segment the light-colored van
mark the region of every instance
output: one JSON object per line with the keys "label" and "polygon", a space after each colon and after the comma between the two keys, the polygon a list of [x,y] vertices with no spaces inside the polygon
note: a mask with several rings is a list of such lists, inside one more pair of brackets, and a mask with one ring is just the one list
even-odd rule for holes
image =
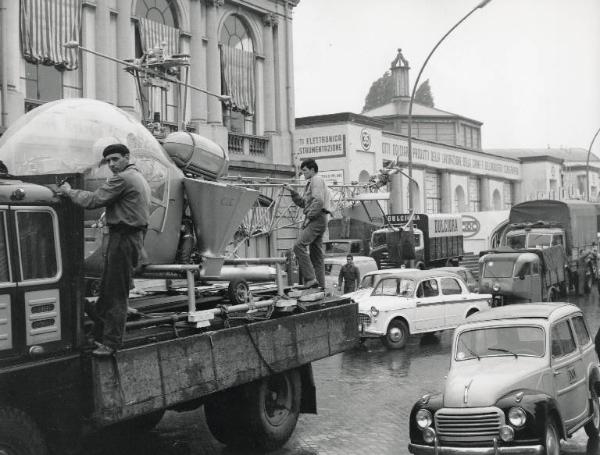
{"label": "light-colored van", "polygon": [[[330,291],[334,295],[341,295],[343,291],[338,288],[338,278],[341,267],[347,263],[347,259],[345,255],[343,256],[331,257],[327,257],[324,259],[325,269],[325,275],[326,291]],[[354,265],[358,268],[360,275],[360,280],[367,273],[378,270],[375,260],[371,257],[367,256],[353,256]]]}

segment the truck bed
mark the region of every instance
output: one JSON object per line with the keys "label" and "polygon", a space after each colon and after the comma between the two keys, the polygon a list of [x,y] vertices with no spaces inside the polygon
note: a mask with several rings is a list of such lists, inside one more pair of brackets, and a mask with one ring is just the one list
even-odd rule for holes
{"label": "truck bed", "polygon": [[[102,426],[191,400],[197,399],[215,392],[256,380],[271,374],[291,369],[346,350],[358,343],[357,305],[340,298],[329,301],[326,308],[202,333],[194,333],[190,330],[177,331],[177,338],[126,348],[117,352],[114,358],[91,358],[94,407],[93,422],[97,425]],[[139,330],[129,332],[128,337],[140,337]],[[143,336],[152,335],[152,329]]]}

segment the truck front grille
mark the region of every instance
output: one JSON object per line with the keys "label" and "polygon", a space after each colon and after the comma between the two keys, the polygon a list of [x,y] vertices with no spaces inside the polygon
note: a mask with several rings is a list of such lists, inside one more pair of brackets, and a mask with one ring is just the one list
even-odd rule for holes
{"label": "truck front grille", "polygon": [[469,408],[465,409],[461,408],[444,408],[435,413],[435,423],[438,435],[441,442],[449,442],[467,445],[474,442],[487,442],[491,443],[494,438],[499,438],[499,428],[504,422],[504,414],[500,409],[493,407],[488,407],[484,408]]}

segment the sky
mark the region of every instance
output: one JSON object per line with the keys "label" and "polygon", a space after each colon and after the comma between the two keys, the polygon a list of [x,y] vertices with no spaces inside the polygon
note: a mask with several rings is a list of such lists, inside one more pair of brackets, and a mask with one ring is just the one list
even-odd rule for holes
{"label": "sky", "polygon": [[[435,52],[424,70],[421,81],[429,79],[436,108],[483,122],[482,131],[482,149],[503,148],[588,147],[600,125],[600,0],[493,0],[486,7],[479,9],[449,35]],[[301,0],[293,15],[295,100],[296,117],[347,112],[360,113],[371,84],[387,71],[399,47],[410,64],[410,89],[428,54],[442,36],[477,4],[479,0]],[[594,144],[593,153],[600,156],[600,134]]]}

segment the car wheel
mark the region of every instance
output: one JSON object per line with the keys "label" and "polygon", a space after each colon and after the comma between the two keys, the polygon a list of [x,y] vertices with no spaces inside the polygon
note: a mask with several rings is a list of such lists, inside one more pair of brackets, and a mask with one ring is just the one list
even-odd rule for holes
{"label": "car wheel", "polygon": [[598,397],[595,391],[592,391],[591,403],[592,407],[593,416],[591,420],[586,424],[584,428],[586,433],[590,439],[596,439],[599,437],[600,429],[600,402]]}
{"label": "car wheel", "polygon": [[406,345],[408,338],[410,334],[408,326],[404,320],[396,319],[391,321],[387,329],[387,333],[383,338],[383,342],[386,347],[390,349],[403,349]]}
{"label": "car wheel", "polygon": [[544,444],[544,455],[560,455],[560,440],[558,432],[555,424],[553,420],[549,420],[546,425]]}

